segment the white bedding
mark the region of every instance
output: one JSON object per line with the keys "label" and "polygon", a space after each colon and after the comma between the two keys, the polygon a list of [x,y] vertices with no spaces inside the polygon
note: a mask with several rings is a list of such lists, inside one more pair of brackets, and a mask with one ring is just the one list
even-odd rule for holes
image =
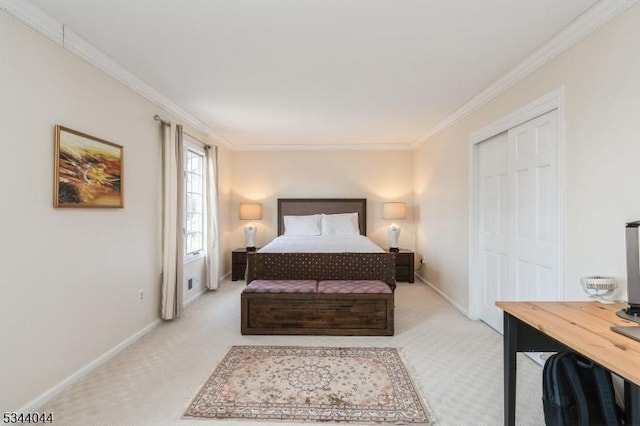
{"label": "white bedding", "polygon": [[299,252],[304,253],[340,253],[344,252],[373,253],[383,252],[385,251],[366,237],[361,235],[331,235],[309,236],[285,236],[284,235],[276,238],[262,248],[257,252],[268,253]]}

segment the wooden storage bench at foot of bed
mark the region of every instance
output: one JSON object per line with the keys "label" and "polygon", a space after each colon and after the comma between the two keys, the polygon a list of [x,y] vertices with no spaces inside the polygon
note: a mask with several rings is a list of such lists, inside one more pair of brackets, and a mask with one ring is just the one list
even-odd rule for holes
{"label": "wooden storage bench at foot of bed", "polygon": [[[349,293],[344,281],[339,287],[321,287],[320,292],[312,290],[310,285],[292,289],[282,286],[268,292],[250,291],[253,289],[245,289],[241,296],[241,334],[322,335],[394,335],[394,295],[392,291],[381,293]],[[354,290],[359,291],[356,286]]]}

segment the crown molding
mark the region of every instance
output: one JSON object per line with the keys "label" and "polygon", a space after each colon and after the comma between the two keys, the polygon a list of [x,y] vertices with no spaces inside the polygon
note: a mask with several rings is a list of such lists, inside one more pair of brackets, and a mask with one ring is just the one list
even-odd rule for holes
{"label": "crown molding", "polygon": [[214,145],[221,146],[222,146],[228,149],[234,149],[234,145],[216,131],[210,128],[209,128],[207,133],[208,141],[209,142]]}
{"label": "crown molding", "polygon": [[50,15],[30,2],[22,0],[0,0],[0,10],[4,11],[43,35],[62,46],[63,44],[63,25]]}
{"label": "crown molding", "polygon": [[578,42],[582,40],[599,28],[634,5],[640,0],[601,0],[577,18],[570,24],[558,33],[540,48],[517,65],[513,69],[483,90],[423,136],[413,143],[411,147],[416,148],[431,138],[439,134],[493,99]]}
{"label": "crown molding", "polygon": [[600,27],[632,6],[640,0],[602,0],[589,9],[535,52],[520,63],[509,72],[481,92],[412,144],[302,145],[234,145],[201,121],[137,77],[101,51],[40,8],[27,1],[21,0],[0,0],[0,9],[6,12],[30,27],[119,81],[131,89],[199,131],[204,133],[218,144],[234,150],[393,150],[407,150],[414,149],[429,139],[437,135],[499,95]]}
{"label": "crown molding", "polygon": [[355,150],[368,151],[405,151],[412,150],[415,148],[410,144],[401,144],[389,143],[383,144],[367,143],[361,144],[235,144],[232,149],[235,151],[351,151]]}
{"label": "crown molding", "polygon": [[147,84],[104,53],[68,27],[64,26],[64,40],[63,47],[68,51],[78,56],[90,64],[108,74],[120,82],[171,113],[182,120],[187,124],[197,130],[204,133],[208,133],[209,129],[206,125]]}
{"label": "crown molding", "polygon": [[533,101],[493,123],[473,133],[469,137],[469,142],[470,146],[477,144],[541,115],[556,109],[564,109],[565,90],[563,86]]}
{"label": "crown molding", "polygon": [[191,127],[203,133],[220,145],[230,148],[231,144],[201,121],[140,79],[75,32],[38,7],[27,1],[21,0],[0,0],[0,9],[6,12],[70,52],[78,56],[90,64],[101,70],[151,102],[157,105]]}

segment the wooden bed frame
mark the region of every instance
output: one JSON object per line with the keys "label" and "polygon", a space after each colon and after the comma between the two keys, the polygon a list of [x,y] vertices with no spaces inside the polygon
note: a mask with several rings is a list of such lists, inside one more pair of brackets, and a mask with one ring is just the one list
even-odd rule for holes
{"label": "wooden bed frame", "polygon": [[[301,334],[324,335],[394,335],[394,323],[395,256],[391,253],[258,253],[247,253],[247,284],[256,279],[267,280],[374,280],[383,281],[392,289],[390,293],[373,294],[343,293],[338,294],[254,293],[243,293],[241,297],[241,334]],[[358,198],[338,199],[314,198],[294,199],[278,199],[278,236],[284,233],[284,215],[295,215],[358,213],[360,233],[366,236],[366,199]]]}

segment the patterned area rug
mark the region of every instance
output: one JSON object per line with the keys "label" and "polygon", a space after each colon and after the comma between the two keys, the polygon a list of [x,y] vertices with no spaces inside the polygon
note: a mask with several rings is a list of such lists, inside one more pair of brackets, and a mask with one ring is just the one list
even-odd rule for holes
{"label": "patterned area rug", "polygon": [[188,417],[224,418],[295,421],[319,421],[432,425],[433,421],[427,408],[412,382],[409,374],[395,348],[351,348],[268,346],[233,346],[194,398],[184,414]]}

